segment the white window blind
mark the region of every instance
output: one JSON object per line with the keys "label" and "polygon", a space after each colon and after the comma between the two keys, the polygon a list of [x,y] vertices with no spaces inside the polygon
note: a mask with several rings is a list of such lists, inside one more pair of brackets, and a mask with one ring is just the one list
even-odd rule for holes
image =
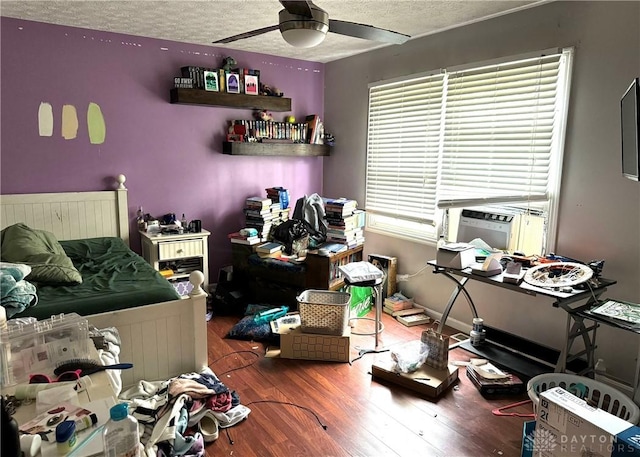
{"label": "white window blind", "polygon": [[[385,223],[376,225],[392,234],[403,227],[403,221],[421,222],[432,227],[443,216],[438,207],[457,206],[456,202],[476,200],[511,202],[526,202],[526,207],[546,212],[556,207],[555,199],[559,190],[572,48],[553,54],[427,76],[377,84],[370,87],[367,160],[366,197],[365,207],[375,222],[377,216],[384,217]],[[432,230],[424,232],[422,238],[435,239],[436,233]]]}
{"label": "white window blind", "polygon": [[557,89],[560,55],[556,55],[495,66],[451,73],[448,78],[441,179],[438,194],[438,199],[458,199],[523,196],[546,196],[551,163],[552,144],[556,114]]}
{"label": "white window blind", "polygon": [[371,88],[369,101],[368,145],[366,191],[366,208],[368,212],[415,221],[430,223],[434,220],[436,185],[442,116],[443,88],[444,74],[438,74]]}

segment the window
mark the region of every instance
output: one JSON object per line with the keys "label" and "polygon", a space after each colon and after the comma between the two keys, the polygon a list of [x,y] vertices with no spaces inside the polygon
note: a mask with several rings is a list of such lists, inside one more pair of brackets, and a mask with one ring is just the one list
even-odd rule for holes
{"label": "window", "polygon": [[447,229],[449,219],[459,208],[498,205],[500,211],[527,217],[541,218],[543,230],[538,235],[541,253],[553,248],[558,195],[560,182],[571,64],[573,49],[559,51],[471,68],[446,70],[371,85],[369,89],[369,108],[367,154],[366,203],[369,230],[419,241],[434,242],[442,231]]}

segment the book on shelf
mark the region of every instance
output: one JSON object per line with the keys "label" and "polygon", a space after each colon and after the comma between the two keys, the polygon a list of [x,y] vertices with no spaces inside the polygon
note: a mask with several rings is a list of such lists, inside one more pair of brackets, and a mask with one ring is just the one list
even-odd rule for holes
{"label": "book on shelf", "polygon": [[430,323],[431,321],[430,317],[423,313],[404,315],[400,315],[396,316],[397,320],[406,326],[412,326],[426,324]]}
{"label": "book on shelf", "polygon": [[282,250],[283,246],[282,244],[274,242],[267,242],[256,247],[256,252],[259,253],[272,253],[277,252]]}
{"label": "book on shelf", "polygon": [[343,252],[347,250],[347,246],[346,244],[330,242],[326,242],[317,248],[316,251],[317,254],[323,256],[330,256],[337,253]]}
{"label": "book on shelf", "polygon": [[262,242],[263,240],[264,239],[257,236],[253,237],[243,238],[230,238],[231,243],[245,245],[250,245],[250,246],[258,244]]}
{"label": "book on shelf", "polygon": [[355,228],[351,229],[327,229],[327,237],[345,240],[355,240],[364,238],[364,232],[363,228]]}
{"label": "book on shelf", "polygon": [[272,203],[272,201],[268,198],[257,196],[247,197],[245,200],[245,208],[250,209],[269,209]]}
{"label": "book on shelf", "polygon": [[306,124],[307,128],[307,136],[306,134],[307,143],[312,144],[320,144],[321,136],[320,137],[321,124],[322,124],[319,116],[314,114],[312,115],[307,115],[305,119]]}
{"label": "book on shelf", "polygon": [[[270,252],[271,253],[255,251],[260,258],[265,259],[269,258],[280,259],[282,258],[282,251],[280,250],[276,250],[278,251]],[[285,258],[284,260],[290,260],[286,258]]]}

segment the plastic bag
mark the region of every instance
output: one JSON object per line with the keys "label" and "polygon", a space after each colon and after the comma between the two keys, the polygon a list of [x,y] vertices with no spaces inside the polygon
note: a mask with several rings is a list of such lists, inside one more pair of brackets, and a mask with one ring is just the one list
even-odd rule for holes
{"label": "plastic bag", "polygon": [[403,373],[411,373],[418,370],[425,362],[429,353],[429,347],[420,340],[415,340],[404,344],[392,350],[391,355],[392,359],[396,362],[397,370]]}

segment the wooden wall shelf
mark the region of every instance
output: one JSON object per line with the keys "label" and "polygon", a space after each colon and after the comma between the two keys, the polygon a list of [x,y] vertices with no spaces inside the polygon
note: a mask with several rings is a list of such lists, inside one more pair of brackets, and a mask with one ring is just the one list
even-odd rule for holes
{"label": "wooden wall shelf", "polygon": [[170,92],[170,102],[176,104],[192,104],[208,106],[219,106],[237,108],[257,109],[282,112],[291,110],[291,98],[255,95],[235,94],[207,91],[199,89],[187,89],[173,88]]}
{"label": "wooden wall shelf", "polygon": [[295,143],[265,143],[233,142],[223,142],[223,153],[231,155],[273,156],[330,156],[330,146],[317,144]]}

